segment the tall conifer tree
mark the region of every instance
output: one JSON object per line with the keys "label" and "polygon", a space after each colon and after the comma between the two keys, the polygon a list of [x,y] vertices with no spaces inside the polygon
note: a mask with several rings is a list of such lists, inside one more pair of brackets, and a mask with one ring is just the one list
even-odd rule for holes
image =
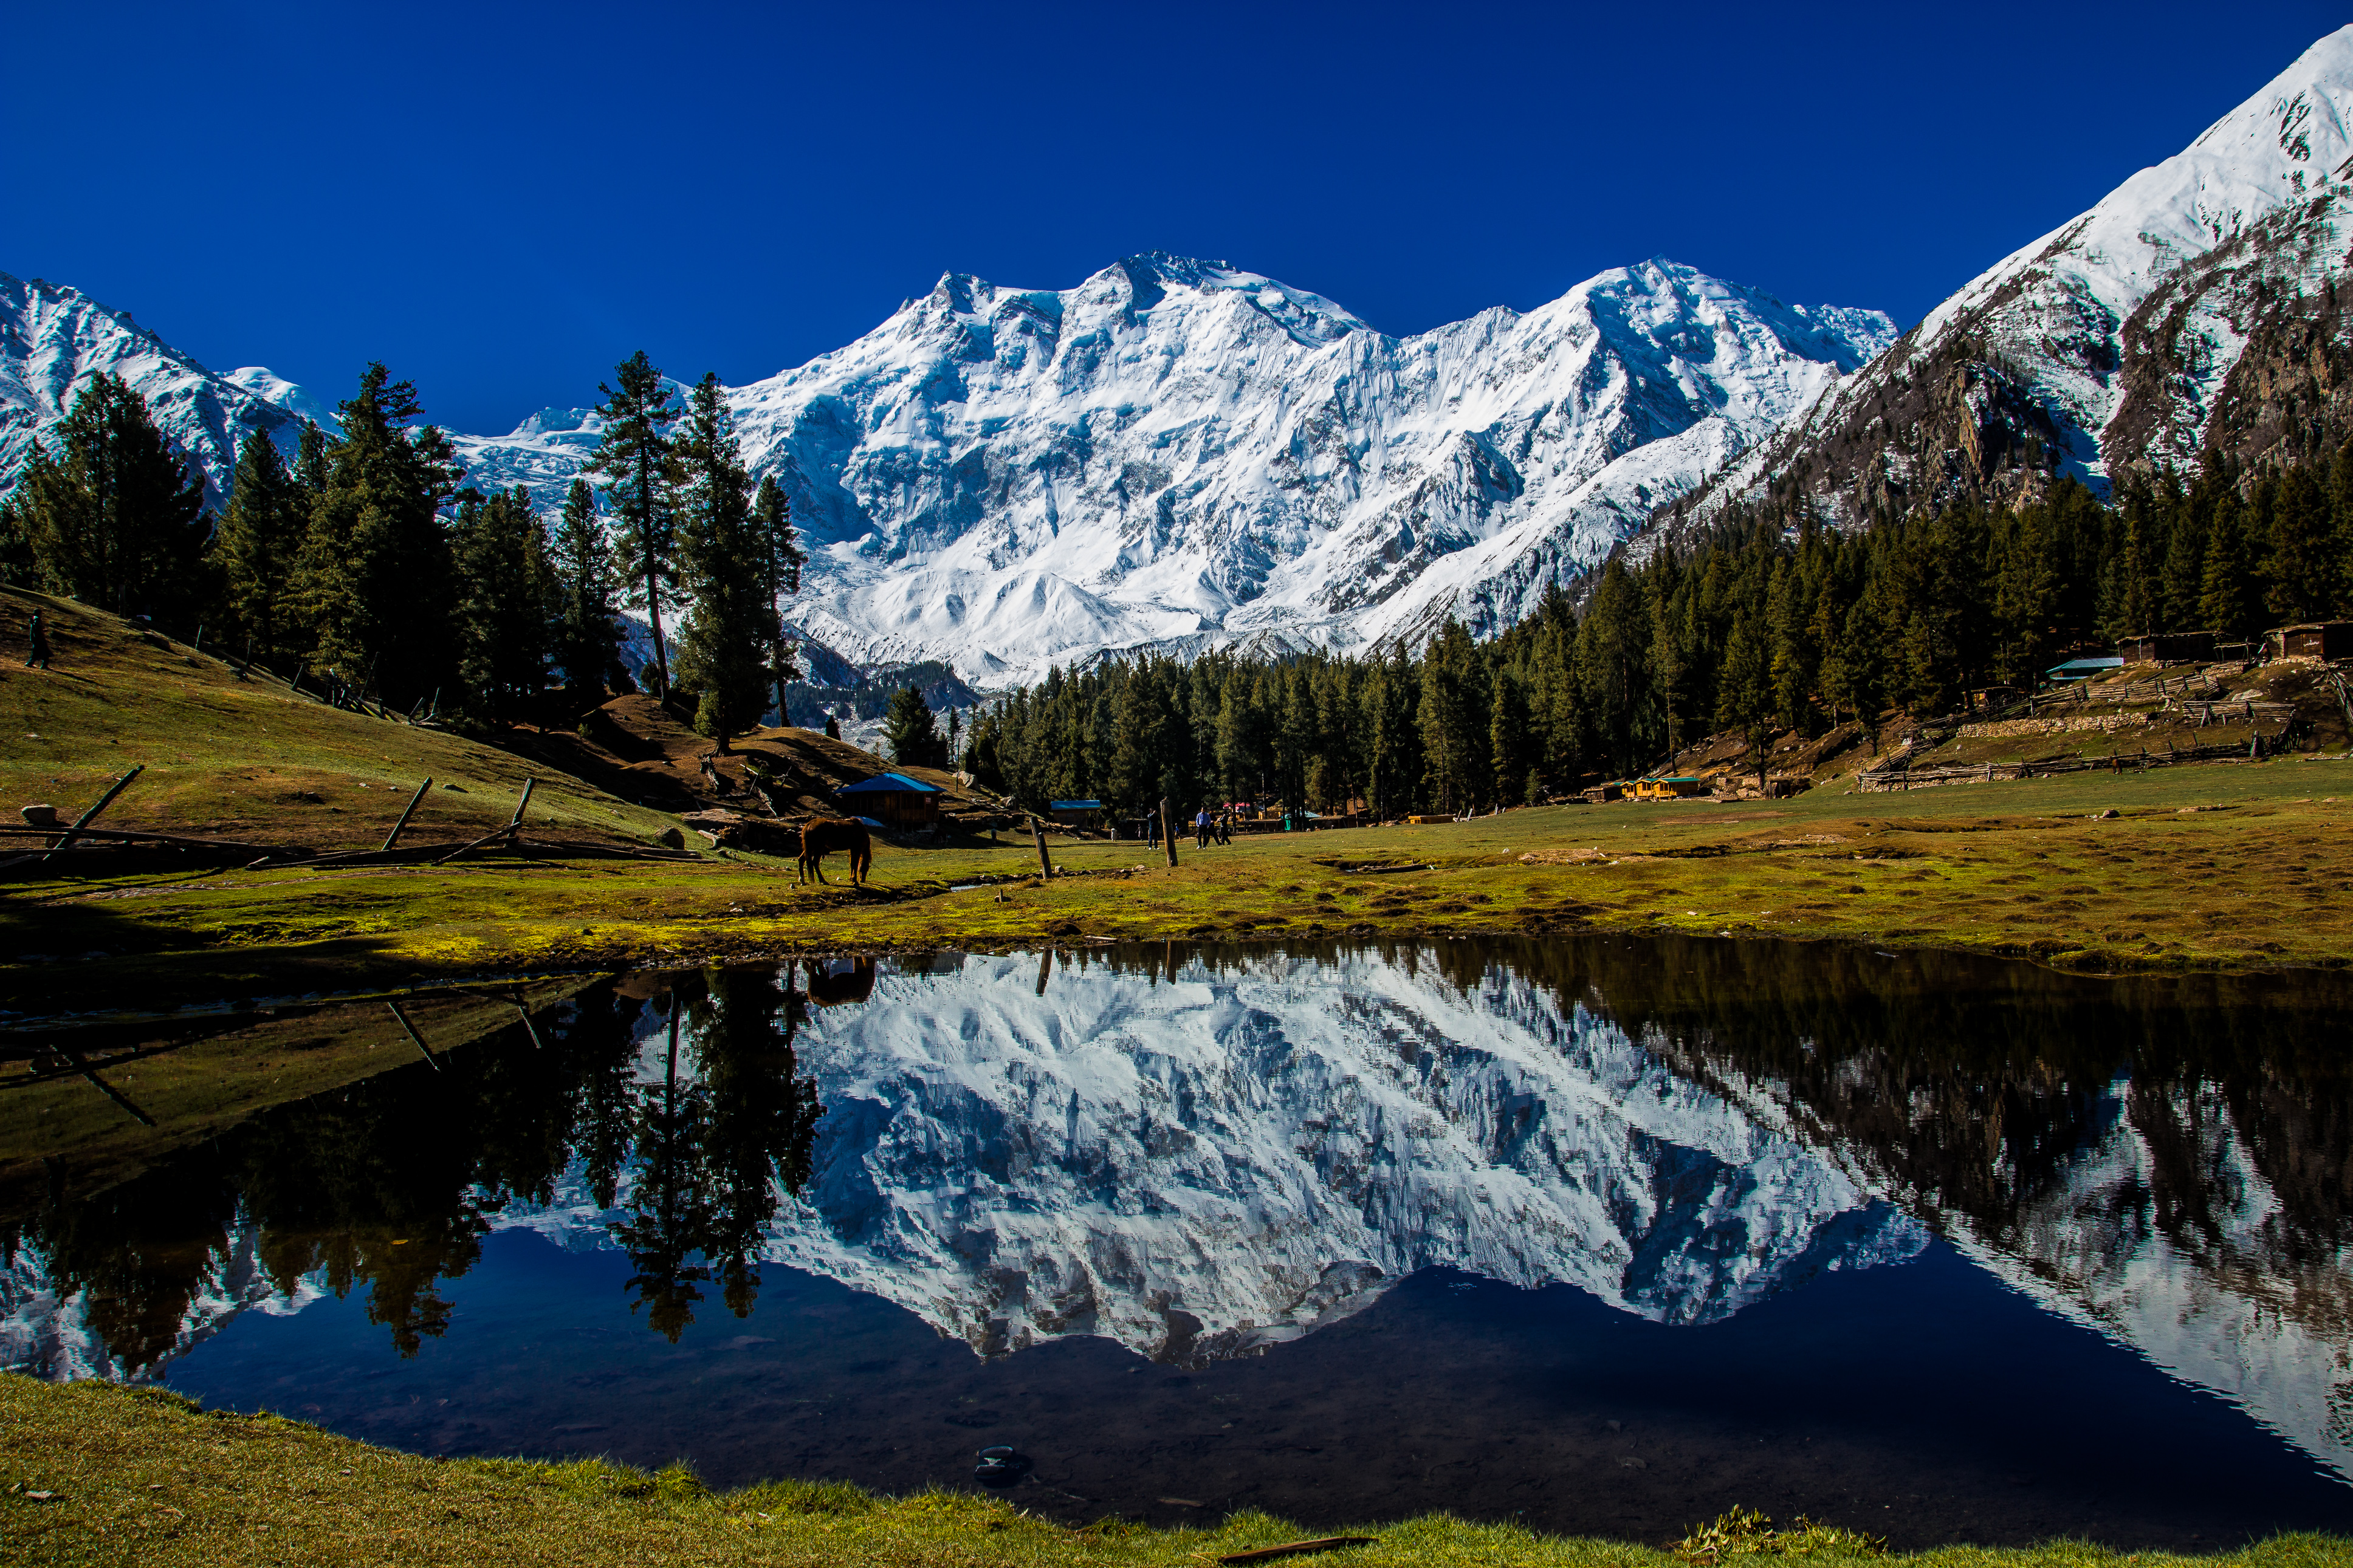
{"label": "tall conifer tree", "polygon": [[552,564],[559,586],[560,607],[554,655],[575,698],[595,700],[609,675],[617,668],[622,630],[615,602],[615,556],[588,481],[575,477],[568,491],[554,536]]}
{"label": "tall conifer tree", "polygon": [[227,637],[243,637],[259,656],[274,659],[293,654],[299,637],[290,618],[290,590],[296,562],[309,526],[309,500],[268,436],[255,435],[239,453],[229,502],[216,529],[208,552],[219,582]]}
{"label": "tall conifer tree", "polygon": [[794,645],[783,636],[780,600],[798,594],[806,554],[798,543],[788,499],[772,474],[762,479],[753,506],[754,531],[764,576],[764,585],[772,605],[778,605],[777,637],[770,656],[778,723],[786,723],[786,686],[802,676]]}
{"label": "tall conifer tree", "polygon": [[55,448],[36,447],[13,500],[25,546],[43,587],[121,615],[150,615],[174,625],[192,620],[202,592],[202,552],[206,539],[202,481],[169,446],[140,395],[116,375],[93,375],[56,432]]}
{"label": "tall conifer tree", "polygon": [[292,595],[312,642],[314,662],[357,687],[373,682],[400,707],[455,681],[456,644],[450,620],[453,568],[449,531],[441,514],[461,472],[448,437],[433,426],[412,426],[423,411],[411,383],[393,380],[379,361],[369,365],[353,397],[338,405],[343,439],[324,449],[320,488],[295,570]]}
{"label": "tall conifer tree", "polygon": [[679,489],[679,563],[692,603],[681,635],[679,665],[680,682],[701,693],[695,726],[725,750],[729,737],[757,723],[766,701],[771,657],[781,637],[775,599],[770,591],[769,547],[757,531],[753,509],[753,488],[716,374],[706,374],[693,390],[675,447]]}
{"label": "tall conifer tree", "polygon": [[666,699],[671,679],[662,616],[663,590],[679,582],[670,430],[680,413],[659,372],[641,349],[616,368],[615,384],[599,384],[606,399],[596,409],[606,424],[588,469],[603,478],[608,507],[620,524],[620,571],[630,585],[630,601],[647,609],[654,642],[657,699]]}

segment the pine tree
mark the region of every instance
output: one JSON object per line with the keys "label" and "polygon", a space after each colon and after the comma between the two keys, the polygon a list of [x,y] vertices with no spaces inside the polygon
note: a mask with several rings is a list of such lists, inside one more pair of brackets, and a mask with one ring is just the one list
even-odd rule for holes
{"label": "pine tree", "polygon": [[778,723],[786,723],[786,686],[803,676],[793,643],[783,635],[780,600],[798,594],[806,557],[792,522],[788,498],[772,475],[763,477],[753,506],[754,528],[760,552],[764,586],[772,605],[778,605],[777,636],[770,658]]}
{"label": "pine tree", "polygon": [[717,376],[707,374],[693,390],[673,452],[677,473],[678,555],[681,582],[692,601],[680,641],[680,684],[701,693],[695,727],[725,750],[730,737],[757,724],[768,699],[770,659],[781,637],[771,584],[770,546],[755,527],[751,481]]}
{"label": "pine tree", "polygon": [[594,700],[618,665],[623,636],[615,599],[615,566],[611,543],[596,508],[594,491],[586,479],[574,479],[554,536],[553,567],[560,590],[559,625],[555,636],[554,658],[576,699]]}
{"label": "pine tree", "polygon": [[619,571],[630,586],[630,602],[648,611],[654,643],[657,699],[667,700],[671,675],[662,619],[662,590],[678,583],[676,527],[670,431],[680,413],[659,373],[641,349],[616,368],[615,385],[599,384],[606,401],[597,407],[606,426],[587,469],[604,478],[607,505],[620,525]]}
{"label": "pine tree", "polygon": [[1754,619],[1745,614],[1736,614],[1725,646],[1715,718],[1718,728],[1740,730],[1755,758],[1760,783],[1766,773],[1773,715],[1774,688],[1766,637]]}
{"label": "pine tree", "polygon": [[380,361],[366,368],[354,396],[338,405],[343,438],[325,450],[321,485],[294,573],[292,595],[311,644],[314,663],[364,687],[371,679],[401,707],[455,680],[455,639],[450,620],[453,568],[449,535],[441,515],[460,471],[447,437],[430,426],[409,427],[422,412],[412,383],[393,381]]}
{"label": "pine tree", "polygon": [[202,551],[206,541],[202,481],[170,447],[140,395],[120,378],[102,373],[92,377],[56,430],[54,449],[36,447],[13,500],[26,549],[43,587],[125,616],[146,615],[176,626],[191,620],[203,595]]}
{"label": "pine tree", "polygon": [[2200,620],[2226,639],[2237,639],[2253,629],[2255,606],[2252,576],[2247,565],[2248,549],[2242,532],[2243,510],[2236,496],[2226,491],[2216,500],[2210,523],[2202,566],[2199,604]]}
{"label": "pine tree", "polygon": [[2309,468],[2299,467],[2262,481],[2257,506],[2270,514],[2270,549],[2264,565],[2269,583],[2265,604],[2274,613],[2292,621],[2318,619],[2330,614],[2335,605],[2339,573],[2334,547],[2336,530],[2323,489]]}
{"label": "pine tree", "polygon": [[910,683],[893,693],[885,714],[885,732],[893,761],[901,765],[936,767],[944,765],[942,741],[936,731],[934,713],[918,688]]}
{"label": "pine tree", "polygon": [[291,619],[291,587],[296,562],[309,526],[309,499],[288,468],[272,440],[259,435],[249,437],[238,457],[228,503],[207,550],[220,585],[224,639],[241,636],[259,656],[274,660],[295,652],[299,636]]}
{"label": "pine tree", "polygon": [[1489,707],[1490,770],[1499,801],[1516,798],[1523,804],[1537,804],[1535,795],[1530,793],[1532,752],[1527,700],[1525,686],[1504,665],[1498,661],[1491,679]]}
{"label": "pine tree", "polygon": [[529,492],[520,486],[485,500],[470,490],[463,492],[453,540],[459,595],[457,624],[461,640],[459,672],[469,693],[467,708],[478,719],[493,721],[510,719],[526,709],[543,688],[554,651],[554,631],[561,623],[562,592],[546,553],[543,531],[533,510]]}

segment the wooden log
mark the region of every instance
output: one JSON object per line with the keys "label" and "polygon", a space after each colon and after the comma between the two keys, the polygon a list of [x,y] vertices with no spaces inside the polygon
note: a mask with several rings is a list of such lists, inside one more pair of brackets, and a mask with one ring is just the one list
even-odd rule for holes
{"label": "wooden log", "polygon": [[408,1037],[438,1073],[440,1069],[439,1063],[396,1003],[387,999],[387,1006]]}
{"label": "wooden log", "polygon": [[448,863],[472,850],[484,847],[493,842],[512,837],[514,832],[513,825],[507,825],[462,846],[432,862],[437,865]]}
{"label": "wooden log", "polygon": [[421,784],[380,847],[381,851],[391,850],[434,781],[428,775]]}
{"label": "wooden log", "polygon": [[66,832],[60,841],[44,852],[43,859],[71,847],[85,827],[143,772],[144,764],[137,764],[113,784]]}
{"label": "wooden log", "polygon": [[508,827],[510,832],[518,829],[522,823],[524,813],[535,785],[535,778],[527,776],[521,796]]}
{"label": "wooden log", "polygon": [[153,1118],[101,1079],[91,1066],[84,1062],[79,1055],[69,1047],[58,1047],[58,1050],[80,1073],[86,1079],[143,1125],[153,1129],[157,1124]]}

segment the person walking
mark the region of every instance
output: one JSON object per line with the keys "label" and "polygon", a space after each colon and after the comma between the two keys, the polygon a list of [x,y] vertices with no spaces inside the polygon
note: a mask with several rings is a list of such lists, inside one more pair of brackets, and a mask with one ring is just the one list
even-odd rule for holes
{"label": "person walking", "polygon": [[32,614],[29,625],[29,650],[26,664],[26,668],[35,668],[46,670],[50,667],[51,651],[43,617],[39,609],[36,608]]}
{"label": "person walking", "polygon": [[1196,831],[1197,848],[1207,848],[1209,845],[1212,837],[1210,815],[1205,804],[1197,813],[1194,824]]}
{"label": "person walking", "polygon": [[1217,840],[1220,846],[1230,846],[1231,837],[1232,812],[1228,811],[1219,813],[1217,822]]}

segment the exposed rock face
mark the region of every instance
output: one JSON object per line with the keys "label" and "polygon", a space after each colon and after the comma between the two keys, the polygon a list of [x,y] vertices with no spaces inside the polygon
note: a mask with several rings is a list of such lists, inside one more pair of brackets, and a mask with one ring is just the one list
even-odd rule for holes
{"label": "exposed rock face", "polygon": [[2131,473],[2189,466],[2210,446],[2245,456],[2273,455],[2312,438],[2335,406],[2306,369],[2315,361],[2344,363],[2332,299],[2348,260],[2341,220],[2353,173],[2353,27],[2329,36],[2174,158],[2134,176],[2087,213],[2007,258],[1956,293],[1859,374],[1838,384],[1683,507],[1661,509],[1670,528],[1715,515],[1733,500],[1799,501],[1838,521],[1968,501],[2009,502],[2039,493],[2061,475],[2101,488]]}
{"label": "exposed rock face", "polygon": [[[1125,258],[1070,290],[1021,290],[953,273],[854,344],[729,395],[755,471],[776,474],[817,551],[794,616],[820,642],[862,665],[943,658],[974,683],[996,687],[1110,650],[1151,647],[1181,654],[1237,643],[1269,650],[1419,639],[1452,614],[1483,635],[1503,628],[1806,400],[1887,342],[1893,325],[1879,312],[1791,306],[1666,261],[1612,270],[1525,315],[1500,308],[1409,339],[1385,336],[1328,300],[1220,263],[1155,254]],[[509,437],[460,442],[479,483],[526,483],[550,501],[599,433],[593,413],[548,411]]]}
{"label": "exposed rock face", "polygon": [[[1155,254],[1125,258],[1070,290],[1014,290],[954,273],[852,345],[728,395],[754,469],[783,482],[814,552],[802,595],[787,608],[820,648],[868,668],[943,658],[973,682],[995,688],[1113,650],[1152,647],[1180,654],[1236,643],[1268,650],[1419,639],[1452,614],[1484,635],[1518,620],[1555,582],[1576,574],[1893,337],[1892,322],[1876,311],[1795,307],[1662,260],[1607,272],[1527,314],[1499,308],[1412,338],[1387,337],[1328,300],[1223,264]],[[297,416],[327,418],[301,390],[257,367],[217,376],[74,291],[0,279],[0,490],[91,372],[124,374],[220,494],[241,442],[263,435],[291,447]],[[602,435],[593,410],[544,410],[506,436],[454,437],[477,487],[526,486],[551,513]]]}
{"label": "exposed rock face", "polygon": [[69,288],[0,274],[0,494],[11,488],[31,458],[35,443],[67,415],[76,395],[94,374],[117,374],[147,401],[159,425],[206,481],[209,501],[222,505],[240,445],[258,435],[278,439],[290,451],[301,417],[322,415],[299,388],[255,366],[218,375],[137,325],[129,313],[110,309]]}

